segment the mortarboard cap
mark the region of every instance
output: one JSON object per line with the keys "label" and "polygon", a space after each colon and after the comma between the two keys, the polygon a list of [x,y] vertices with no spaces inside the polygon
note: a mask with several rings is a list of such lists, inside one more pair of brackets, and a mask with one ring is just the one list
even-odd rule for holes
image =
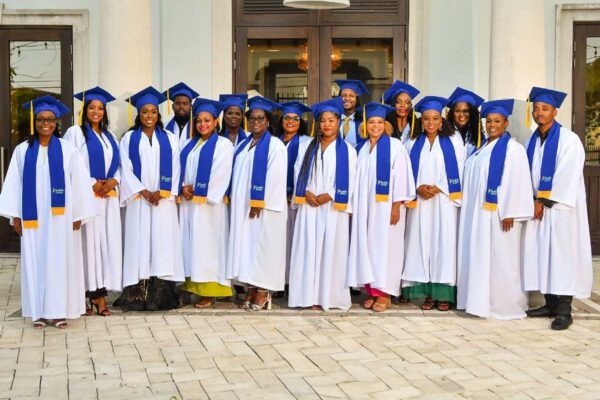
{"label": "mortarboard cap", "polygon": [[31,112],[33,107],[32,115],[36,115],[41,112],[46,111],[50,111],[54,114],[56,118],[60,118],[61,116],[70,112],[69,108],[65,106],[62,102],[49,95],[44,95],[23,104],[22,107],[26,110]]}
{"label": "mortarboard cap", "polygon": [[349,89],[353,90],[356,94],[358,96],[365,94],[370,94],[363,82],[359,80],[345,80],[339,79],[334,81],[336,82],[340,88],[340,92],[345,89]]}
{"label": "mortarboard cap", "polygon": [[192,100],[199,96],[199,94],[183,82],[181,82],[173,86],[163,93],[169,100],[173,101],[177,96],[182,95],[186,96]]}
{"label": "mortarboard cap", "polygon": [[339,115],[342,115],[344,111],[343,106],[343,102],[340,96],[335,98],[331,99],[311,105],[311,108],[316,120],[324,112],[328,111],[333,112]]}
{"label": "mortarboard cap", "polygon": [[200,98],[196,98],[194,101],[192,111],[193,115],[196,115],[201,112],[208,112],[216,119],[224,108],[225,108],[225,104],[222,102],[208,99]]}
{"label": "mortarboard cap", "polygon": [[538,102],[543,102],[552,106],[559,109],[567,95],[566,93],[561,92],[549,89],[537,87],[533,87],[529,95],[529,101],[533,103]]}
{"label": "mortarboard cap", "polygon": [[144,105],[151,104],[157,107],[166,100],[166,96],[165,96],[153,87],[150,86],[136,93],[129,98],[131,104],[135,106],[138,111],[139,112]]}
{"label": "mortarboard cap", "polygon": [[249,111],[256,109],[259,109],[267,112],[271,112],[271,113],[275,110],[280,109],[280,105],[273,101],[264,97],[258,96],[250,98],[247,102]]}
{"label": "mortarboard cap", "polygon": [[221,94],[219,97],[219,101],[225,103],[225,110],[231,106],[235,106],[241,109],[243,114],[244,110],[245,111],[247,99],[248,99],[248,94]]}
{"label": "mortarboard cap", "polygon": [[421,92],[419,90],[411,85],[406,83],[399,80],[396,80],[388,90],[384,94],[384,100],[387,104],[391,105],[395,105],[395,100],[397,96],[401,93],[407,93],[412,100]]}
{"label": "mortarboard cap", "polygon": [[83,102],[88,102],[93,100],[97,100],[101,102],[101,103],[105,105],[110,102],[116,99],[110,93],[103,89],[98,86],[95,87],[76,94],[73,97]]}
{"label": "mortarboard cap", "polygon": [[369,102],[364,106],[365,108],[366,119],[374,117],[380,117],[385,119],[388,113],[392,112],[396,109],[386,104],[382,104],[378,102]]}
{"label": "mortarboard cap", "polygon": [[448,106],[452,106],[459,102],[464,102],[471,105],[477,109],[484,101],[484,99],[475,93],[471,91],[464,89],[458,86],[451,95],[449,99]]}
{"label": "mortarboard cap", "polygon": [[448,99],[442,97],[434,96],[425,96],[415,105],[414,109],[418,112],[422,113],[428,110],[433,110],[437,111],[441,113],[444,108],[448,103]]}
{"label": "mortarboard cap", "polygon": [[497,100],[485,102],[482,104],[481,117],[486,118],[488,114],[496,113],[500,114],[507,118],[511,115],[513,111],[514,101],[513,99],[505,99],[501,100]]}
{"label": "mortarboard cap", "polygon": [[304,113],[313,111],[309,107],[301,103],[296,101],[291,101],[293,102],[289,102],[281,104],[282,111],[282,115],[291,114],[295,114],[301,117]]}

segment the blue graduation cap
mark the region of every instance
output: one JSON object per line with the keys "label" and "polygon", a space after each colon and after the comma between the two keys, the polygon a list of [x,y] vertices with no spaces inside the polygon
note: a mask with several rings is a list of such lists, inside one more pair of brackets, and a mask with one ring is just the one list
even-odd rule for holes
{"label": "blue graduation cap", "polygon": [[475,93],[471,91],[464,89],[458,86],[451,95],[449,99],[448,105],[450,107],[459,102],[464,102],[476,108],[478,108],[484,101],[484,99]]}
{"label": "blue graduation cap", "polygon": [[311,106],[313,114],[315,117],[315,119],[318,119],[320,115],[324,112],[328,111],[333,112],[339,115],[343,115],[344,111],[343,106],[343,102],[340,96],[335,98],[314,104]]}
{"label": "blue graduation cap", "polygon": [[496,113],[500,114],[507,118],[513,113],[514,99],[504,99],[502,100],[497,100],[485,102],[482,104],[481,117],[486,118],[489,114]]}
{"label": "blue graduation cap", "polygon": [[53,113],[56,118],[60,118],[61,116],[70,112],[69,108],[65,106],[62,102],[49,95],[44,95],[23,104],[22,107],[33,115],[36,115],[41,112],[45,111],[49,111]]}
{"label": "blue graduation cap", "polygon": [[181,82],[171,87],[164,92],[163,93],[169,100],[174,101],[175,97],[180,96],[178,95],[183,95],[187,97],[192,100],[200,95],[185,83]]}
{"label": "blue graduation cap", "polygon": [[97,100],[101,102],[101,103],[105,105],[110,102],[116,99],[110,93],[103,89],[98,86],[95,87],[76,94],[73,97],[83,102],[88,102],[93,100]]}
{"label": "blue graduation cap", "polygon": [[345,80],[339,79],[334,81],[340,86],[340,92],[345,89],[349,89],[353,90],[356,94],[358,96],[365,94],[370,94],[363,82],[359,80]]}
{"label": "blue graduation cap", "polygon": [[384,92],[384,100],[388,105],[394,106],[396,97],[401,93],[406,93],[413,100],[420,92],[418,89],[411,85],[406,83],[399,80],[396,80],[388,90]]}
{"label": "blue graduation cap", "polygon": [[243,114],[245,110],[246,104],[248,98],[248,94],[221,94],[219,97],[219,101],[225,103],[225,110],[231,106],[239,107]]}
{"label": "blue graduation cap", "polygon": [[282,111],[282,115],[291,114],[295,114],[301,117],[304,113],[313,111],[311,109],[311,108],[301,103],[296,101],[291,101],[293,102],[288,102],[281,104]]}
{"label": "blue graduation cap", "polygon": [[166,100],[166,96],[165,96],[160,92],[153,87],[149,85],[148,87],[136,93],[129,98],[130,103],[135,106],[138,111],[139,112],[144,105],[151,104],[157,107]]}
{"label": "blue graduation cap", "polygon": [[395,110],[395,108],[390,106],[386,104],[382,104],[378,102],[370,102],[365,105],[366,120],[373,117],[380,117],[385,119],[387,115]]}
{"label": "blue graduation cap", "polygon": [[224,108],[225,108],[225,104],[223,102],[202,98],[196,98],[193,104],[192,111],[193,115],[196,115],[201,112],[208,112],[216,119]]}
{"label": "blue graduation cap", "polygon": [[271,100],[260,96],[256,96],[248,99],[248,110],[250,111],[255,109],[259,109],[271,113],[275,110],[282,108],[279,104]]}
{"label": "blue graduation cap", "polygon": [[444,108],[448,103],[448,99],[442,97],[434,96],[424,96],[413,108],[418,112],[422,113],[428,110],[433,110],[437,111],[441,113]]}
{"label": "blue graduation cap", "polygon": [[529,101],[534,103],[537,102],[543,102],[548,104],[559,109],[567,95],[566,93],[561,92],[549,89],[537,87],[533,87],[529,95]]}

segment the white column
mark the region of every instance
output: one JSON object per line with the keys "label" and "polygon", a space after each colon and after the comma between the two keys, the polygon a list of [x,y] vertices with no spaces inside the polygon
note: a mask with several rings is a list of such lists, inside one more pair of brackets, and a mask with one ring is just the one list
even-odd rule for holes
{"label": "white column", "polygon": [[109,105],[109,114],[111,122],[111,130],[119,137],[127,127],[127,106],[124,100],[131,94],[144,88],[152,83],[152,27],[151,23],[152,5],[150,0],[131,0],[123,1],[101,0],[101,14],[99,72],[98,84],[115,96],[117,100]]}
{"label": "white column", "polygon": [[212,31],[219,33],[212,35],[211,51],[212,55],[212,98],[218,99],[218,95],[224,93],[232,93],[233,74],[232,45],[233,41],[232,32],[233,16],[232,1],[212,0],[211,4],[212,25],[219,28]]}

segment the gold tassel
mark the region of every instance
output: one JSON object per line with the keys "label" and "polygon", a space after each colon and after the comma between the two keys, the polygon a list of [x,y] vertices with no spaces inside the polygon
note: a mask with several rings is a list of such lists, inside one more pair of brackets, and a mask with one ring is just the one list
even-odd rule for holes
{"label": "gold tassel", "polygon": [[37,220],[27,220],[23,221],[23,228],[26,229],[36,229],[40,226],[39,225]]}
{"label": "gold tassel", "polygon": [[246,115],[246,113],[248,109],[248,100],[246,99],[244,111],[244,130],[247,131],[248,131],[248,123]]}
{"label": "gold tassel", "polygon": [[167,115],[170,116],[171,107],[170,98],[170,89],[167,89]]}
{"label": "gold tassel", "polygon": [[[34,102],[30,101],[30,135],[34,136],[34,110],[33,103]],[[37,224],[37,221],[36,222]]]}
{"label": "gold tassel", "polygon": [[133,126],[133,121],[132,108],[131,97],[129,97],[128,102],[128,123],[130,127]]}
{"label": "gold tassel", "polygon": [[224,195],[223,202],[224,200],[224,204],[229,204],[230,202],[230,200],[228,196],[226,195]]}
{"label": "gold tassel", "polygon": [[484,202],[483,207],[484,210],[491,211],[497,211],[497,203],[494,203]]}
{"label": "gold tassel", "polygon": [[415,113],[414,109],[411,108],[412,117],[411,118],[411,123],[410,138],[414,137],[413,136],[415,121]]}
{"label": "gold tassel", "polygon": [[481,146],[482,137],[481,136],[481,120],[479,120],[478,123],[478,133],[477,144],[477,148],[478,150]]}
{"label": "gold tassel", "polygon": [[345,211],[347,208],[347,203],[339,203],[335,202],[334,205],[334,209],[338,210],[339,211]]}
{"label": "gold tassel", "polygon": [[382,92],[381,97],[381,104],[385,104],[384,99],[384,95]]}
{"label": "gold tassel", "polygon": [[540,198],[549,199],[551,196],[551,191],[538,191],[537,193],[537,197]]}
{"label": "gold tassel", "polygon": [[530,97],[528,96],[527,100],[526,117],[525,124],[527,128],[530,128],[531,124],[531,119],[530,110],[531,106]]}
{"label": "gold tassel", "polygon": [[446,106],[445,111],[445,118],[447,119],[448,118],[448,114],[449,110]]}
{"label": "gold tassel", "polygon": [[260,208],[264,208],[265,206],[265,201],[263,200],[252,200],[251,198],[250,203],[250,207]]}
{"label": "gold tassel", "polygon": [[190,111],[190,117],[188,130],[189,132],[189,138],[192,138],[193,132],[193,111]]}
{"label": "gold tassel", "polygon": [[363,138],[367,138],[367,131],[366,127],[367,123],[366,110],[366,105],[363,105],[363,123],[362,136]]}
{"label": "gold tassel", "polygon": [[315,121],[313,117],[312,125],[311,126],[310,137],[314,137],[315,129]]}
{"label": "gold tassel", "polygon": [[81,126],[83,122],[83,117],[85,101],[85,91],[84,91],[82,96],[82,100],[81,107],[78,119],[78,125],[80,125]]}
{"label": "gold tassel", "polygon": [[383,194],[376,194],[375,199],[376,197],[376,202],[388,202],[389,200],[389,195]]}
{"label": "gold tassel", "polygon": [[406,208],[414,209],[417,208],[417,201],[415,200],[413,200],[406,203],[405,204]]}

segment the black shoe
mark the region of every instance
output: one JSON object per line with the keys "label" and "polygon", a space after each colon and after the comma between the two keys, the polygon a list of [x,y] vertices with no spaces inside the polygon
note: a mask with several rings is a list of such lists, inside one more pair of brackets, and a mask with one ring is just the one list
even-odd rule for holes
{"label": "black shoe", "polygon": [[566,316],[567,315],[559,315],[553,320],[551,325],[551,329],[556,330],[565,330],[569,328],[572,325],[573,321],[572,317],[570,315]]}
{"label": "black shoe", "polygon": [[351,296],[357,296],[361,294],[361,290],[359,289],[350,288],[350,292]]}
{"label": "black shoe", "polygon": [[543,306],[538,308],[532,309],[526,311],[527,316],[533,318],[538,317],[553,318],[557,316],[556,310],[555,309],[551,309],[545,305]]}

